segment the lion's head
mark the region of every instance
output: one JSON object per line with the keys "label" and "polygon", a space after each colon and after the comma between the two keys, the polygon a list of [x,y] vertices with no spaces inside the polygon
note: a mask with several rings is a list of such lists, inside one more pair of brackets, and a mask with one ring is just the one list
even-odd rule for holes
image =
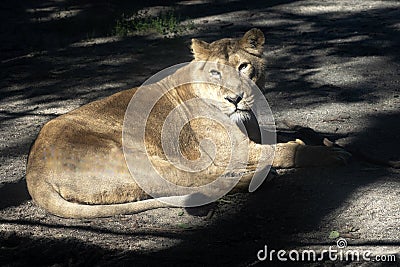
{"label": "lion's head", "polygon": [[201,98],[206,98],[214,100],[219,109],[234,121],[239,122],[247,121],[251,119],[251,109],[255,101],[251,86],[244,86],[239,81],[236,85],[233,81],[238,80],[244,80],[243,77],[247,78],[251,80],[260,87],[263,87],[264,80],[265,60],[263,56],[264,43],[265,39],[261,30],[257,29],[251,29],[241,38],[226,38],[210,43],[196,39],[192,39],[192,49],[195,62],[205,62],[204,67],[197,75],[208,75],[210,79],[223,84],[230,83],[229,89],[225,86],[221,86],[217,87],[210,85],[211,88],[205,88],[204,84],[194,92]]}

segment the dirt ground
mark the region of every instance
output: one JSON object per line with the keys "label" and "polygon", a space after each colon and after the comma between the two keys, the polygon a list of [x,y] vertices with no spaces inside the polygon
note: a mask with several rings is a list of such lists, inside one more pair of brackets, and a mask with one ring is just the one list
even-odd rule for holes
{"label": "dirt ground", "polygon": [[[0,133],[0,266],[164,266],[253,266],[291,264],[295,262],[260,261],[256,253],[267,245],[269,250],[313,249],[319,253],[331,246],[337,248],[335,239],[328,236],[336,230],[347,240],[347,247],[342,251],[354,250],[388,257],[395,254],[395,262],[340,260],[332,261],[326,255],[322,261],[296,263],[300,265],[321,266],[400,266],[400,170],[373,165],[354,159],[346,166],[334,168],[317,168],[279,171],[279,176],[253,193],[227,196],[213,206],[195,210],[160,209],[137,214],[90,220],[62,219],[48,214],[33,203],[27,192],[24,178],[26,161],[30,145],[45,122],[93,100],[139,85],[152,75],[169,66],[190,60],[189,40],[194,37],[210,41],[225,37],[236,37],[253,27],[260,28],[266,35],[267,78],[266,95],[279,129],[284,129],[283,119],[309,127],[328,135],[342,145],[358,149],[382,159],[400,160],[400,1],[349,0],[337,1],[315,0],[299,1],[281,0],[259,1],[149,1],[139,7],[130,1],[3,1],[0,5],[1,28]],[[115,20],[124,12],[143,9],[156,10],[162,5],[170,5],[196,27],[179,35],[140,34],[127,37],[116,37],[111,34]]]}

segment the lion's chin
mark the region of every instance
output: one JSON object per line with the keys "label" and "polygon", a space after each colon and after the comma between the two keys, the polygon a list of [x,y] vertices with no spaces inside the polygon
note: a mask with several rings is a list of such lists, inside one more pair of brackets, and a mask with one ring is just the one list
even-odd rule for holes
{"label": "lion's chin", "polygon": [[238,110],[236,111],[230,115],[231,120],[235,122],[235,123],[242,122],[246,121],[251,119],[251,115],[250,112],[242,110]]}

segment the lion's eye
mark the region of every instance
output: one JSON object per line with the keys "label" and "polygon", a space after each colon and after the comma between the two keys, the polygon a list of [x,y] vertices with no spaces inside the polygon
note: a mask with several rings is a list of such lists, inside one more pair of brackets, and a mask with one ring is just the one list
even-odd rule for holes
{"label": "lion's eye", "polygon": [[212,78],[221,79],[221,73],[219,71],[212,69],[214,70],[210,70],[210,75]]}
{"label": "lion's eye", "polygon": [[241,72],[248,68],[249,64],[247,63],[244,63],[240,64],[238,68],[239,72]]}

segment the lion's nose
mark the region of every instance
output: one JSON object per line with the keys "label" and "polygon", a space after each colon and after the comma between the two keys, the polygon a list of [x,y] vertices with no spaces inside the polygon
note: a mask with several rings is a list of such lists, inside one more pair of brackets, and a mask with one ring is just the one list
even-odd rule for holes
{"label": "lion's nose", "polygon": [[225,99],[229,102],[235,105],[236,106],[237,106],[239,102],[243,99],[243,94],[237,94],[239,95],[230,96],[226,96]]}

